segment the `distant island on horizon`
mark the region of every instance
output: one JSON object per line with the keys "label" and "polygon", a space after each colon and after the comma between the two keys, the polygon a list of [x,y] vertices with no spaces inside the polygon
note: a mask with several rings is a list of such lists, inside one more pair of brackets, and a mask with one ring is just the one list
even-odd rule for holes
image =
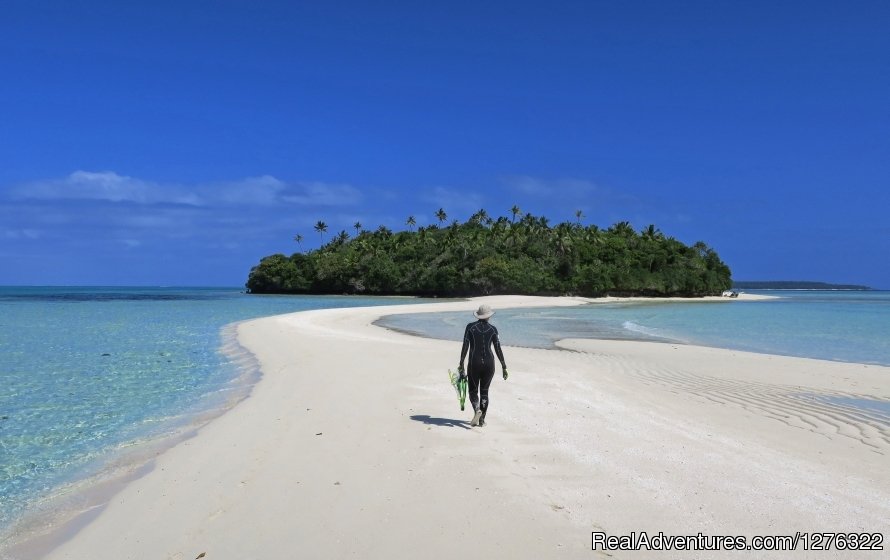
{"label": "distant island on horizon", "polygon": [[874,289],[868,286],[851,284],[836,284],[823,282],[809,281],[733,281],[733,289],[753,289],[794,290],[839,290],[862,291],[870,291]]}

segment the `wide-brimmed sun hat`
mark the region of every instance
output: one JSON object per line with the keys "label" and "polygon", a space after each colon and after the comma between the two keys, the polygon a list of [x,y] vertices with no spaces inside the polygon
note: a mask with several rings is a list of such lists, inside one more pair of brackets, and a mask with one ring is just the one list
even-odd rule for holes
{"label": "wide-brimmed sun hat", "polygon": [[487,319],[491,317],[495,313],[488,304],[483,304],[479,306],[478,310],[474,312],[474,316],[478,319]]}

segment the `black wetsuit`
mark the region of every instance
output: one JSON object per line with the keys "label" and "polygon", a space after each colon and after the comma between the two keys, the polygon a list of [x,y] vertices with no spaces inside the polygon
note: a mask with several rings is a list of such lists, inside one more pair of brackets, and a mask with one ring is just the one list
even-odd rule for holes
{"label": "black wetsuit", "polygon": [[460,361],[461,366],[469,350],[469,357],[467,368],[470,401],[475,411],[481,409],[483,419],[487,410],[489,401],[488,394],[495,370],[495,363],[491,348],[493,346],[503,369],[506,370],[505,362],[499,341],[497,329],[485,320],[479,320],[466,326]]}

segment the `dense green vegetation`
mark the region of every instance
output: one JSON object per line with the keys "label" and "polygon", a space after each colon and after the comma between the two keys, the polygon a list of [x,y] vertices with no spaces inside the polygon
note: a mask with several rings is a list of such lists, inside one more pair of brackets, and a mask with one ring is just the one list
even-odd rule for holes
{"label": "dense green vegetation", "polygon": [[[514,205],[511,218],[492,218],[482,209],[463,224],[455,220],[446,226],[447,214],[441,208],[436,214],[439,224],[417,227],[413,216],[406,221],[409,230],[395,233],[383,226],[367,232],[359,222],[354,225],[355,237],[343,230],[315,251],[266,256],[251,271],[246,285],[250,293],[288,293],[392,295],[459,296],[494,294],[698,296],[718,294],[731,286],[730,271],[713,250],[700,241],[691,247],[663,234],[652,224],[638,233],[625,221],[605,229],[580,224],[581,212],[576,213],[578,221],[549,226],[548,219],[527,214],[523,217]],[[328,225],[319,220],[314,228],[323,241]],[[294,239],[302,247],[302,234]]]}
{"label": "dense green vegetation", "polygon": [[806,281],[739,281],[733,283],[733,287],[739,289],[772,289],[779,290],[783,289],[794,290],[872,290],[868,286],[849,284],[835,284],[822,282]]}

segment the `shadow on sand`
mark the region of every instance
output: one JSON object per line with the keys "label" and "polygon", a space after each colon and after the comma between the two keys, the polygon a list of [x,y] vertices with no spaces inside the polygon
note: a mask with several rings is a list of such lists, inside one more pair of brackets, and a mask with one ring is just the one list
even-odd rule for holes
{"label": "shadow on sand", "polygon": [[456,427],[466,429],[470,429],[469,421],[459,420],[448,418],[444,418],[432,417],[428,415],[413,415],[409,417],[415,421],[421,422],[428,425],[447,427]]}

